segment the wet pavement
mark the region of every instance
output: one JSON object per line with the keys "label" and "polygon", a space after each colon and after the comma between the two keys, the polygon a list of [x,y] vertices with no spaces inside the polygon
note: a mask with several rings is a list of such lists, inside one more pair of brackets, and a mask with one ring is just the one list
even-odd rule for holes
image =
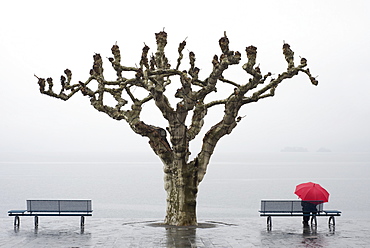
{"label": "wet pavement", "polygon": [[201,220],[199,227],[172,227],[160,225],[161,220],[147,219],[86,218],[83,230],[79,226],[79,218],[73,217],[44,217],[39,219],[39,227],[35,230],[32,217],[21,217],[21,225],[18,229],[13,227],[13,218],[0,218],[0,247],[113,247],[220,247],[224,248],[229,247],[370,247],[370,230],[366,220],[351,220],[340,217],[336,218],[336,228],[328,228],[326,217],[318,219],[317,228],[309,227],[304,229],[299,218],[274,218],[272,230],[268,231],[266,227],[266,218],[260,218]]}

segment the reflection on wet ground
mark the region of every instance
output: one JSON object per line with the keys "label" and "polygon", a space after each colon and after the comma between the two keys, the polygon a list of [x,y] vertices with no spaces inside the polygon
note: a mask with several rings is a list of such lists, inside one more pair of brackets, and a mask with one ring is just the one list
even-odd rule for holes
{"label": "reflection on wet ground", "polygon": [[0,247],[167,247],[287,247],[370,247],[370,242],[368,238],[369,228],[366,220],[352,220],[338,219],[336,228],[329,228],[325,220],[319,222],[317,227],[303,227],[298,218],[282,218],[275,221],[272,230],[267,230],[265,220],[261,218],[231,219],[212,221],[208,220],[200,221],[200,226],[176,227],[163,225],[160,220],[153,220],[101,218],[88,218],[83,229],[79,228],[79,220],[75,218],[41,218],[38,229],[33,228],[33,218],[22,218],[22,225],[14,230],[12,218],[2,218],[0,224]]}
{"label": "reflection on wet ground", "polygon": [[310,227],[301,227],[302,232],[298,229],[280,229],[266,232],[262,231],[261,234],[261,245],[266,246],[271,246],[302,247],[329,247],[330,243],[334,246],[335,242],[330,242],[326,242],[326,240],[330,235],[334,235],[335,231],[332,229],[318,231],[317,227],[313,227],[309,226]]}

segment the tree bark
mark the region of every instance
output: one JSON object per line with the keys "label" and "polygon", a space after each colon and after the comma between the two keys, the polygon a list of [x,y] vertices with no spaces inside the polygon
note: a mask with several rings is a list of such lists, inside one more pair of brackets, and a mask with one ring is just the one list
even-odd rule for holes
{"label": "tree bark", "polygon": [[165,174],[164,182],[165,180],[165,189],[167,193],[167,205],[166,216],[164,222],[169,225],[184,226],[197,225],[196,206],[196,202],[198,186],[195,170],[194,166],[190,164],[186,164],[184,160],[180,159],[181,160],[175,160],[172,165],[166,165],[164,170]]}

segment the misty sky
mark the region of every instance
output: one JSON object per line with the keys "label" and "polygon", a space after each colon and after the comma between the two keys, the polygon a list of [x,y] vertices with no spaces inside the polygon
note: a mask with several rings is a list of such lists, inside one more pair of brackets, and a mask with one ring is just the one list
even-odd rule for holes
{"label": "misty sky", "polygon": [[[87,80],[93,63],[92,54],[101,53],[106,72],[111,65],[106,58],[111,56],[111,48],[116,42],[120,46],[123,64],[127,66],[138,66],[144,41],[155,52],[155,33],[164,29],[168,34],[167,56],[175,65],[178,44],[186,38],[187,44],[185,51],[193,51],[196,55],[196,64],[201,70],[200,74],[203,80],[212,68],[211,60],[214,54],[221,54],[217,42],[226,30],[230,43],[230,49],[242,53],[242,63],[233,67],[230,78],[240,83],[247,82],[249,77],[240,67],[246,62],[245,47],[253,45],[258,48],[257,61],[263,73],[280,74],[287,66],[281,49],[284,41],[290,44],[298,64],[300,56],[306,58],[312,74],[318,76],[319,86],[313,86],[304,74],[285,82],[277,89],[275,97],[263,100],[255,104],[243,106],[240,116],[246,116],[232,134],[221,140],[215,151],[257,152],[262,151],[277,152],[288,146],[304,147],[313,152],[322,147],[338,152],[370,152],[370,69],[370,2],[366,0],[337,1],[325,0],[300,1],[289,0],[247,1],[91,1],[66,0],[61,1],[22,0],[2,2],[0,18],[0,141],[0,155],[10,152],[29,153],[72,152],[143,152],[152,154],[146,139],[133,133],[124,121],[118,122],[90,107],[88,98],[79,93],[66,102],[40,94],[35,74],[40,77],[53,77],[56,86],[66,67],[72,71],[74,82]],[[219,121],[220,117],[213,116],[205,121],[208,128]],[[142,118],[149,124],[160,119],[149,115],[150,111]],[[197,153],[198,146],[194,145],[192,153]],[[186,53],[183,65],[188,57]]]}

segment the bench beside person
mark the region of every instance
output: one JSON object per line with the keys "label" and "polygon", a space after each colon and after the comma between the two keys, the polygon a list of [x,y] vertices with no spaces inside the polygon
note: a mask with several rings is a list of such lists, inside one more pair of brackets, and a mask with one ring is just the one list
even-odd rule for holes
{"label": "bench beside person", "polygon": [[20,226],[20,216],[35,216],[35,227],[39,226],[38,225],[38,216],[81,216],[80,226],[84,226],[85,216],[92,216],[92,204],[91,200],[27,200],[27,210],[8,210],[8,216],[15,216],[14,226]]}
{"label": "bench beside person", "polygon": [[[281,217],[289,217],[300,216],[305,218],[303,219],[308,221],[311,216],[311,224],[317,225],[316,217],[325,216],[329,217],[328,222],[329,226],[335,226],[335,216],[341,216],[341,211],[337,210],[323,210],[323,203],[318,202],[295,200],[261,200],[261,205],[260,216],[267,216],[267,226],[270,230],[272,226],[272,216]],[[313,209],[312,205],[315,205],[315,209]],[[307,205],[311,207],[307,209]]]}

